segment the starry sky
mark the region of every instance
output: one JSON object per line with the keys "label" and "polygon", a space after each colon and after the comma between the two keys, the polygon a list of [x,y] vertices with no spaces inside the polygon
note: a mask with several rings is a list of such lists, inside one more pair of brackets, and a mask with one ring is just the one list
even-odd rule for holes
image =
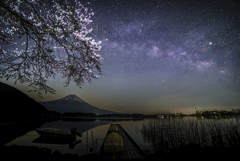
{"label": "starry sky", "polygon": [[70,94],[75,94],[87,102],[99,108],[128,113],[135,113],[152,114],[170,112],[175,113],[179,112],[186,113],[192,113],[196,110],[228,110],[240,108],[240,11],[240,6],[238,0],[135,0],[82,0],[83,5],[92,9],[94,13],[93,20],[89,28],[93,28],[93,36],[96,41],[102,41],[102,49],[99,53],[104,59],[102,69],[103,75],[97,80],[93,80],[91,84],[87,83],[80,88],[78,88],[73,81],[68,87],[63,87],[64,80],[59,75],[54,79],[49,80],[48,84],[57,90],[56,94],[44,94],[42,100],[36,94],[27,92],[27,85],[17,83],[16,87],[21,90],[37,101],[48,101],[60,98]]}

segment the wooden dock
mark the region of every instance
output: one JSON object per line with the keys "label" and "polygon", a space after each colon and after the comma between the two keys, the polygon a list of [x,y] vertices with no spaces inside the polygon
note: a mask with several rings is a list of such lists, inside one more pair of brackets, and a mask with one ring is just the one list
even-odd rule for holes
{"label": "wooden dock", "polygon": [[[104,141],[98,156],[103,159],[143,159],[145,158],[145,154],[144,153],[140,148],[132,139],[122,127],[120,124],[111,124],[109,128],[110,129],[111,126],[114,125],[118,127],[117,133],[122,137],[123,141],[123,152],[113,153],[108,152],[104,152]],[[108,129],[108,131],[106,135],[107,136],[110,132]]]}

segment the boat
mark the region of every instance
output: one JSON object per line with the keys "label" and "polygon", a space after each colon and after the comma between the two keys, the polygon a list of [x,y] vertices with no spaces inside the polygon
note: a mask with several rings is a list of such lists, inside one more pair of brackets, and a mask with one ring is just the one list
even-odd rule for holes
{"label": "boat", "polygon": [[40,129],[36,129],[36,132],[43,137],[49,137],[61,139],[76,139],[76,135],[80,136],[81,138],[82,134],[77,132],[76,128],[72,128],[71,131],[69,130],[56,129],[52,128],[38,128]]}
{"label": "boat", "polygon": [[[98,155],[98,158],[101,160],[124,160],[141,159],[145,159],[146,155],[145,154],[142,150],[134,141],[129,135],[122,127],[120,124],[111,124],[104,140]],[[111,132],[113,128],[118,131],[115,131]],[[112,128],[112,125],[113,126],[115,127]]]}
{"label": "boat", "polygon": [[109,132],[114,132],[118,131],[118,127],[115,125],[111,125],[109,129]]}
{"label": "boat", "polygon": [[123,140],[121,136],[115,132],[111,132],[111,133],[107,135],[104,141],[104,151],[107,152],[112,152],[110,153],[118,152],[122,152],[123,150]]}

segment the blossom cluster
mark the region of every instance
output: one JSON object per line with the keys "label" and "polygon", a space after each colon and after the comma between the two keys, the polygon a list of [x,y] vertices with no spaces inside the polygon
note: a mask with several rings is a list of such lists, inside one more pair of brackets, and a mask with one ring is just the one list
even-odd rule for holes
{"label": "blossom cluster", "polygon": [[[1,20],[0,37],[1,46],[0,47],[0,78],[13,78],[17,81],[30,83],[38,92],[43,90],[46,92],[54,91],[46,85],[47,79],[56,75],[56,73],[61,73],[66,80],[65,85],[67,86],[72,79],[79,87],[86,81],[91,82],[91,78],[98,78],[101,71],[102,58],[98,53],[101,49],[100,42],[96,42],[90,35],[93,29],[88,29],[88,25],[92,22],[91,18],[94,14],[93,12],[89,12],[89,9],[85,7],[77,0],[73,1],[55,0],[9,0],[0,3],[0,7],[1,11],[0,16]],[[57,50],[61,52],[53,52]]]}

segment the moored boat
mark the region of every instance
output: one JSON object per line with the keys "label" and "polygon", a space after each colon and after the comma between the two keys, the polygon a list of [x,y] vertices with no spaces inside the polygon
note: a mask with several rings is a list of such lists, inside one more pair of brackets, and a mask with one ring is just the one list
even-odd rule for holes
{"label": "moored boat", "polygon": [[51,137],[63,139],[74,139],[76,138],[76,134],[79,134],[77,135],[81,136],[81,134],[77,132],[75,128],[72,128],[71,131],[69,130],[56,129],[52,128],[40,128],[35,131],[40,135],[44,137]]}
{"label": "moored boat", "polygon": [[115,125],[111,125],[109,129],[109,132],[114,132],[118,131],[118,127]]}
{"label": "moored boat", "polygon": [[123,141],[121,136],[115,132],[112,132],[106,136],[104,143],[104,151],[107,152],[113,152],[111,153],[118,152],[122,152],[123,150]]}

